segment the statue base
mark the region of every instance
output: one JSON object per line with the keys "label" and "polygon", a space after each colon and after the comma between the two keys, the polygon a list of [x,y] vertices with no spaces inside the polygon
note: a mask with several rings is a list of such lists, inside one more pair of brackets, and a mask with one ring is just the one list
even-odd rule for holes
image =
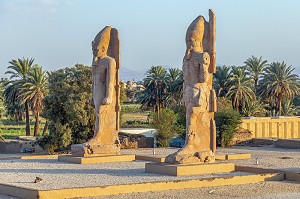
{"label": "statue base", "polygon": [[199,175],[204,174],[225,173],[231,172],[235,171],[235,165],[232,163],[222,163],[202,164],[183,164],[179,165],[164,163],[146,163],[145,166],[145,172],[165,175],[178,176]]}
{"label": "statue base", "polygon": [[77,157],[87,157],[96,156],[119,155],[120,153],[120,145],[118,144],[105,145],[97,144],[74,144],[76,145],[71,145],[72,155],[72,156]]}
{"label": "statue base", "polygon": [[77,157],[70,155],[59,155],[58,157],[58,161],[70,163],[81,164],[97,164],[102,163],[121,162],[130,162],[135,160],[135,155],[106,155],[98,156],[94,155],[87,157]]}
{"label": "statue base", "polygon": [[175,153],[169,155],[165,158],[165,162],[167,163],[174,164],[191,164],[210,163],[214,163],[215,161],[215,156],[213,152],[210,149],[198,151],[191,150],[190,151],[188,147],[185,147]]}

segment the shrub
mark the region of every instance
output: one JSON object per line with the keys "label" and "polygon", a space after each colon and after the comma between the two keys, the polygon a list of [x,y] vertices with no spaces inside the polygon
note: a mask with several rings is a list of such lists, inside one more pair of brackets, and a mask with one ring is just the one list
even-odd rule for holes
{"label": "shrub", "polygon": [[229,144],[235,133],[237,128],[238,128],[242,121],[241,122],[241,117],[239,113],[236,111],[232,109],[223,109],[218,112],[215,113],[216,128],[217,134],[217,145],[222,147],[229,146]]}
{"label": "shrub", "polygon": [[161,147],[165,147],[169,146],[169,143],[170,139],[176,136],[184,129],[182,125],[178,124],[178,114],[175,114],[173,110],[169,109],[163,109],[158,117],[157,113],[153,115],[153,127],[158,130],[157,131],[156,135],[157,145]]}
{"label": "shrub", "polygon": [[91,89],[92,81],[92,75],[90,67],[79,65],[74,66],[76,67],[62,69],[50,73],[49,78],[49,92],[44,101],[45,107],[42,114],[43,117],[49,121],[49,133],[52,139],[48,137],[40,142],[47,142],[46,146],[49,148],[58,147],[64,147],[70,144],[82,143],[90,138],[94,128],[95,113],[93,108],[89,103],[92,93]]}

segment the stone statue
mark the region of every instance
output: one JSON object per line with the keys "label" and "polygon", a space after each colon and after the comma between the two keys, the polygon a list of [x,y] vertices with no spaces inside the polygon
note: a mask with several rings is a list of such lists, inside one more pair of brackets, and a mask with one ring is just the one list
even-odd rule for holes
{"label": "stone statue", "polygon": [[216,69],[216,29],[216,23],[214,11],[209,10],[209,22],[206,21],[203,16],[200,16],[195,19],[188,28],[186,35],[186,53],[183,60],[183,76],[184,80],[183,91],[183,98],[186,108],[186,139],[185,146],[177,152],[166,157],[166,162],[178,164],[191,163],[198,163],[215,162],[214,154],[216,150],[216,130],[214,118],[214,113],[216,110],[216,96],[214,90],[212,90],[212,82],[213,74]]}
{"label": "stone statue", "polygon": [[115,155],[120,154],[120,143],[118,137],[120,104],[119,99],[120,91],[119,80],[120,82],[119,74],[120,48],[118,31],[110,26],[107,26],[99,32],[92,43],[93,56],[92,69],[92,76],[93,80],[92,85],[92,94],[91,103],[95,108],[96,113],[94,134],[92,139],[85,143],[80,145],[72,145],[72,152],[73,156],[105,155]]}

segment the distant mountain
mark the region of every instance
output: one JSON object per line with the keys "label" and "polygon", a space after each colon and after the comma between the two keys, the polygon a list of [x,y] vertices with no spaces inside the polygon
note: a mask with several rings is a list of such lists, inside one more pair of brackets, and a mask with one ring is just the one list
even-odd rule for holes
{"label": "distant mountain", "polygon": [[125,67],[121,67],[120,72],[120,76],[122,77],[120,77],[122,81],[133,81],[131,80],[138,81],[142,81],[145,77],[146,70],[142,71],[137,71],[130,69],[129,69]]}

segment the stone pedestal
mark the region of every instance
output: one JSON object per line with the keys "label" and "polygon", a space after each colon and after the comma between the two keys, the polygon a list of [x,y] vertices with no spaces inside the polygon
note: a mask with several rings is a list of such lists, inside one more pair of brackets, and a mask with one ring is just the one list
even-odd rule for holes
{"label": "stone pedestal", "polygon": [[125,162],[134,161],[135,159],[135,155],[116,155],[104,156],[106,155],[100,156],[92,155],[88,157],[77,157],[70,155],[59,155],[58,158],[59,161],[71,163],[80,164],[96,164],[100,163],[119,162]]}
{"label": "stone pedestal", "polygon": [[77,157],[88,157],[92,156],[115,155],[119,155],[120,153],[120,146],[117,144],[106,145],[96,144],[91,145],[89,144],[76,144],[71,146],[72,154],[72,156]]}
{"label": "stone pedestal", "polygon": [[155,173],[165,175],[179,176],[196,175],[207,174],[220,173],[224,173],[231,172],[235,171],[235,165],[232,163],[220,163],[200,164],[178,164],[158,163],[146,163],[145,166],[145,171],[151,173]]}

